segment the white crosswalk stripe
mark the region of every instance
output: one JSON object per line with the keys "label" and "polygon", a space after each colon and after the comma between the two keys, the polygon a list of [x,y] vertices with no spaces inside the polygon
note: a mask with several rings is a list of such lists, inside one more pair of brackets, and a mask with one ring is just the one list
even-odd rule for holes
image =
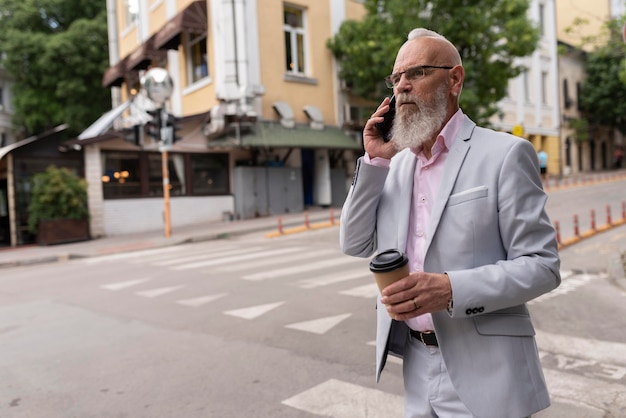
{"label": "white crosswalk stripe", "polygon": [[604,273],[594,274],[582,273],[578,273],[570,271],[561,271],[561,283],[559,287],[548,293],[542,295],[527,303],[530,305],[543,302],[565,294],[571,293],[589,282],[598,279],[606,279],[608,276]]}
{"label": "white crosswalk stripe", "polygon": [[291,324],[284,326],[288,328],[318,334],[324,334],[352,315],[351,313],[345,314],[323,318]]}
{"label": "white crosswalk stripe", "polygon": [[[219,259],[219,258],[233,255],[240,254],[242,250],[238,249],[228,248],[230,249],[223,249],[219,251],[213,251],[211,252],[203,251],[192,255],[188,254],[182,257],[170,258],[165,260],[161,260],[152,262],[152,265],[157,266],[167,266],[169,265],[187,263],[193,261],[211,259]],[[247,250],[250,251],[255,251],[259,249],[259,247],[253,247]]]}
{"label": "white crosswalk stripe", "polygon": [[353,418],[358,417],[379,418],[400,417],[404,415],[403,396],[387,393],[382,391],[365,387],[335,379],[331,379],[283,401],[282,403],[299,410],[326,417],[341,418]]}
{"label": "white crosswalk stripe", "polygon": [[185,287],[185,286],[181,285],[179,286],[175,286],[165,287],[136,292],[137,295],[149,298],[154,298],[170,293],[174,292]]}
{"label": "white crosswalk stripe", "polygon": [[163,261],[176,258],[199,255],[207,256],[207,255],[224,251],[229,251],[240,247],[230,244],[226,245],[222,245],[214,247],[196,246],[178,246],[176,248],[185,249],[183,254],[176,252],[165,254],[141,254],[128,260],[130,263],[137,264],[142,264]]}
{"label": "white crosswalk stripe", "polygon": [[346,271],[333,273],[299,281],[299,287],[305,289],[311,289],[356,279],[370,278],[371,274],[362,268]]}
{"label": "white crosswalk stripe", "polygon": [[[301,248],[286,248],[282,249],[272,250],[257,252],[252,252],[244,254],[241,254],[241,250],[232,251],[233,256],[229,257],[221,256],[221,257],[178,266],[170,268],[173,270],[186,270],[191,269],[231,263],[238,263],[264,257],[280,256],[279,255],[301,250]],[[259,248],[255,248],[249,251],[254,251]]]}
{"label": "white crosswalk stripe", "polygon": [[375,282],[367,285],[360,286],[350,289],[339,292],[340,294],[365,298],[369,298],[373,299],[376,298],[379,293],[378,287]]}
{"label": "white crosswalk stripe", "polygon": [[[261,280],[270,279],[303,273],[329,267],[334,267],[345,264],[355,263],[355,259],[347,257],[336,258],[323,260],[318,260],[310,264],[306,264],[298,266],[289,267],[242,276],[243,279],[254,281]],[[361,260],[357,260],[358,263]]]}
{"label": "white crosswalk stripe", "polygon": [[244,308],[233,310],[225,311],[224,314],[225,314],[245,319],[254,319],[272,310],[277,308],[286,302],[278,302],[274,303]]}
{"label": "white crosswalk stripe", "polygon": [[222,293],[218,294],[210,295],[205,296],[192,298],[188,299],[178,300],[175,302],[178,304],[190,307],[199,307],[218,299],[219,299],[228,295],[228,293]]}
{"label": "white crosswalk stripe", "polygon": [[112,290],[115,291],[125,289],[148,281],[152,279],[149,278],[146,278],[142,279],[137,279],[128,281],[111,283],[109,284],[100,286],[100,288],[108,290]]}
{"label": "white crosswalk stripe", "polygon": [[159,248],[155,249],[132,251],[100,256],[96,257],[91,257],[80,260],[78,262],[86,264],[97,264],[112,261],[116,261],[140,257],[159,255],[170,253],[183,251],[185,249],[180,246],[171,246],[169,247]]}
{"label": "white crosswalk stripe", "polygon": [[261,267],[274,266],[278,264],[287,264],[306,259],[313,259],[330,255],[337,254],[337,250],[330,250],[326,249],[324,250],[306,250],[303,252],[280,257],[279,259],[269,258],[262,260],[257,260],[253,263],[232,264],[224,266],[217,266],[216,270],[227,272],[236,272],[248,270],[253,270],[258,271]]}

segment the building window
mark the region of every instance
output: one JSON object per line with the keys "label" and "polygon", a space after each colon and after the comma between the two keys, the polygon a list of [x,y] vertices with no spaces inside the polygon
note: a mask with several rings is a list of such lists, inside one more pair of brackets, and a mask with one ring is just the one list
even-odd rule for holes
{"label": "building window", "polygon": [[0,148],[5,146],[8,145],[7,142],[7,136],[5,132],[1,132],[3,133],[0,133]]}
{"label": "building window", "polygon": [[191,154],[191,161],[192,195],[201,195],[228,194],[229,190],[228,171],[228,154]]}
{"label": "building window", "polygon": [[208,77],[207,37],[206,33],[202,34],[192,33],[187,33],[187,64],[189,85],[205,78]]}
{"label": "building window", "polygon": [[569,94],[568,80],[564,78],[563,83],[563,89],[564,107],[565,109],[569,109],[571,107],[572,103]]}
{"label": "building window", "polygon": [[577,82],[576,87],[576,94],[577,110],[580,111],[582,110],[581,101],[580,99],[581,97],[582,84],[579,82]]}
{"label": "building window", "polygon": [[102,168],[103,172],[102,176],[103,194],[104,198],[121,198],[138,197],[142,195],[141,184],[141,173],[139,155],[138,153],[107,152],[102,154],[103,158]]}
{"label": "building window", "polygon": [[124,0],[125,11],[124,16],[125,22],[124,20],[125,27],[129,27],[137,22],[139,14],[139,0]]}
{"label": "building window", "polygon": [[305,12],[301,9],[288,5],[284,5],[284,31],[286,59],[286,72],[301,75],[305,75],[306,71],[306,49],[305,51],[306,41]]}
{"label": "building window", "polygon": [[[155,197],[163,196],[162,154],[155,152],[122,152],[102,151],[102,178],[104,199]],[[230,193],[229,166],[229,154],[204,154],[168,153],[168,170],[170,189],[170,196],[189,196],[224,195]]]}

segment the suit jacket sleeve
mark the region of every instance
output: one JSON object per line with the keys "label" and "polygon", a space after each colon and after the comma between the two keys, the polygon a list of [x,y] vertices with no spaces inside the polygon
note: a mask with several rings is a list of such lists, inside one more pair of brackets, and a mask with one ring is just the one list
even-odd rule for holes
{"label": "suit jacket sleeve", "polygon": [[342,208],[340,223],[340,247],[345,254],[358,257],[370,257],[377,249],[377,210],[389,168],[376,166],[364,163],[362,156],[358,161],[352,183],[346,199]]}
{"label": "suit jacket sleeve", "polygon": [[[454,301],[453,317],[465,317],[492,312],[522,304],[557,287],[560,282],[558,250],[554,230],[544,208],[547,197],[541,188],[535,151],[529,141],[519,140],[506,150],[500,164],[496,164],[498,172],[489,191],[492,201],[481,206],[450,196],[437,236],[441,240],[433,245],[428,261],[445,268],[451,281]],[[448,249],[448,256],[455,253],[454,248],[459,248],[454,260],[438,260],[437,249]],[[455,219],[460,217],[462,222],[454,233]]]}

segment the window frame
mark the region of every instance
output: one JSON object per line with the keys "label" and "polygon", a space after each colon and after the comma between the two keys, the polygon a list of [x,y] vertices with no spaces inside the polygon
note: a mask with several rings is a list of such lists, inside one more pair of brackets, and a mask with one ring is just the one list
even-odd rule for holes
{"label": "window frame", "polygon": [[[187,85],[188,87],[206,80],[210,77],[209,69],[208,48],[208,36],[207,32],[200,33],[198,32],[185,32],[185,59],[187,79]],[[195,54],[194,47],[203,42],[204,49],[204,67],[206,73],[197,79],[195,75],[195,70],[197,66],[193,61]],[[192,39],[193,34],[198,36],[196,38]],[[202,67],[202,63],[198,66]]]}
{"label": "window frame", "polygon": [[[285,53],[285,72],[289,75],[303,77],[308,76],[309,72],[308,45],[308,30],[306,9],[292,4],[283,3],[283,29]],[[295,27],[285,22],[286,14],[290,10],[297,11],[300,15],[300,27]],[[302,37],[302,51],[299,51],[298,44],[298,36]],[[290,36],[289,49],[287,43],[287,33]],[[300,57],[304,62],[300,66]],[[291,62],[288,61],[291,55]]]}
{"label": "window frame", "polygon": [[[130,28],[136,25],[139,19],[139,0],[123,0],[124,10],[123,14],[124,18],[124,29]],[[133,6],[136,8],[136,12],[134,14],[131,10]]]}

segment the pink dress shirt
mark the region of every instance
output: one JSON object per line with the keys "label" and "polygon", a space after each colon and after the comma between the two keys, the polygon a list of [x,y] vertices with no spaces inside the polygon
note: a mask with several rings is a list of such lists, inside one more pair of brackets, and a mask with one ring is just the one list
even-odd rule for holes
{"label": "pink dress shirt", "polygon": [[[431,158],[427,160],[421,147],[417,149],[411,149],[417,159],[415,167],[409,225],[406,247],[406,251],[409,261],[410,272],[423,271],[425,252],[425,244],[429,233],[428,228],[433,204],[443,174],[445,162],[449,151],[461,125],[463,118],[463,112],[459,109],[451,118],[439,134],[431,150]],[[430,331],[434,330],[431,313],[427,313],[405,321],[411,329],[422,331]],[[386,159],[377,157],[370,160],[366,152],[363,162],[379,166],[388,166],[390,161]]]}

